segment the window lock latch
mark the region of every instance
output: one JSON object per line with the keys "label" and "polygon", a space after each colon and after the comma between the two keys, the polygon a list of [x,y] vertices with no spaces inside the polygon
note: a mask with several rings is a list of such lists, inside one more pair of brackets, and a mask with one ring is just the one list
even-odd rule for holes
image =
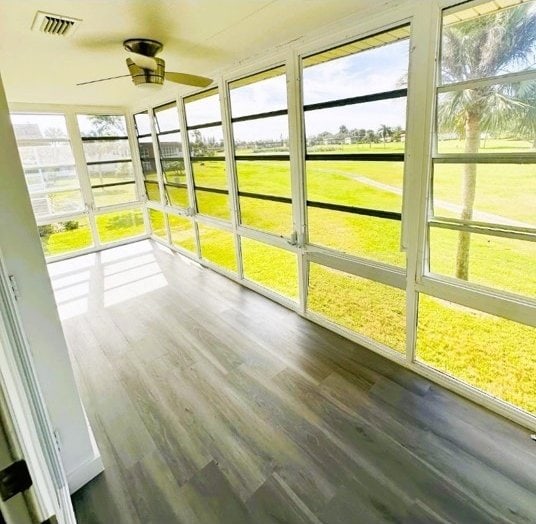
{"label": "window lock latch", "polygon": [[293,246],[296,246],[298,243],[298,234],[295,230],[290,236],[289,240],[288,238],[288,243]]}

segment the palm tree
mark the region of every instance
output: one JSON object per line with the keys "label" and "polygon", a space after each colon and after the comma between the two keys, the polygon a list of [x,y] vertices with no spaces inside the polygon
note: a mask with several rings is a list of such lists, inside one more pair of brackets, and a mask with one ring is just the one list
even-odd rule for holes
{"label": "palm tree", "polygon": [[386,138],[392,134],[392,129],[388,126],[384,124],[381,124],[380,128],[378,130],[378,134],[382,139],[384,147],[385,149],[386,139]]}
{"label": "palm tree", "polygon": [[[449,83],[496,76],[512,70],[521,70],[532,65],[536,49],[536,13],[531,5],[525,4],[520,6],[445,27],[443,32],[442,69],[443,83]],[[443,132],[454,131],[464,138],[464,153],[473,154],[479,152],[481,132],[501,133],[514,127],[526,119],[527,112],[534,109],[534,102],[519,96],[519,88],[514,84],[496,84],[491,86],[470,88],[443,94],[438,103],[438,125]],[[464,164],[463,175],[461,219],[472,220],[475,197],[477,164]],[[467,281],[469,274],[469,259],[470,233],[461,231],[458,240],[456,260],[456,277]]]}

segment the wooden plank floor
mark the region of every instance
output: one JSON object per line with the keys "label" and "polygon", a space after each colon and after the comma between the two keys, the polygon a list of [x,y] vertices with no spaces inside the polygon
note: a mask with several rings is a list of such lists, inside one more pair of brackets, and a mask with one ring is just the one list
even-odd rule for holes
{"label": "wooden plank floor", "polygon": [[381,522],[426,523],[536,522],[536,444],[530,440],[529,432],[326,330],[215,273],[147,241],[50,265],[50,270],[82,397],[107,470],[72,497],[79,523],[203,523],[358,523]]}

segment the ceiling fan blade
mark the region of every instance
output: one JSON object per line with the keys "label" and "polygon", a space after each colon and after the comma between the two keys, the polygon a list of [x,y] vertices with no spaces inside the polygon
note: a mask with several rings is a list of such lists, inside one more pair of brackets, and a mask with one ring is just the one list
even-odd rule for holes
{"label": "ceiling fan blade", "polygon": [[136,53],[131,52],[129,55],[130,59],[140,68],[153,71],[157,71],[157,62],[154,57],[150,57]]}
{"label": "ceiling fan blade", "polygon": [[175,72],[165,72],[165,79],[176,83],[198,87],[206,87],[213,83],[213,80],[209,78],[201,76],[183,73]]}
{"label": "ceiling fan blade", "polygon": [[96,80],[89,81],[78,83],[75,85],[79,86],[91,84],[106,81],[121,78],[128,77],[132,76],[129,74],[125,74],[127,75],[122,75],[110,77],[105,78]]}

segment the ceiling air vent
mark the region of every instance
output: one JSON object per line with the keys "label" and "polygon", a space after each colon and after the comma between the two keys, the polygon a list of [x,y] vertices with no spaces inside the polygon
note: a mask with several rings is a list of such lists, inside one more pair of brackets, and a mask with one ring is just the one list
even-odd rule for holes
{"label": "ceiling air vent", "polygon": [[73,34],[77,28],[81,20],[75,18],[38,11],[34,19],[32,26],[32,30],[41,32],[52,35],[69,36]]}

